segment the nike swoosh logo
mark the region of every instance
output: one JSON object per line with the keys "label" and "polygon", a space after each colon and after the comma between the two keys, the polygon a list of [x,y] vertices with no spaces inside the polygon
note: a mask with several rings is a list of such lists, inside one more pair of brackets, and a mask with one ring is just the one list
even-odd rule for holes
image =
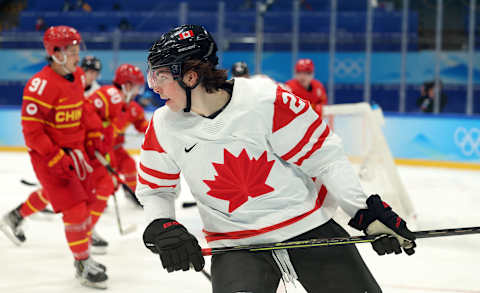
{"label": "nike swoosh logo", "polygon": [[185,146],[185,149],[184,149],[186,153],[190,152],[197,144],[196,142],[194,145],[187,149]]}
{"label": "nike swoosh logo", "polygon": [[61,98],[59,99],[59,103],[61,103],[67,100],[69,98],[67,97],[65,98]]}

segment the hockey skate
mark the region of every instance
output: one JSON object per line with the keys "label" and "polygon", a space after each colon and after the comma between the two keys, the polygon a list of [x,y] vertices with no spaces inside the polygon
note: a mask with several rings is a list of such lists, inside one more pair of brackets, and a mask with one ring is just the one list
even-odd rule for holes
{"label": "hockey skate", "polygon": [[0,229],[15,245],[20,246],[26,239],[25,235],[21,227],[22,223],[24,219],[20,213],[20,206],[15,209],[11,211],[7,214],[3,216],[0,222]]}
{"label": "hockey skate", "polygon": [[107,253],[108,242],[104,239],[94,230],[92,231],[91,244],[91,253],[97,255],[102,255]]}
{"label": "hockey skate", "polygon": [[101,289],[106,289],[107,285],[106,280],[107,282],[108,277],[105,272],[105,271],[100,268],[100,264],[96,262],[90,257],[84,260],[75,260],[74,265],[76,269],[76,277],[79,281],[81,285],[94,288]]}

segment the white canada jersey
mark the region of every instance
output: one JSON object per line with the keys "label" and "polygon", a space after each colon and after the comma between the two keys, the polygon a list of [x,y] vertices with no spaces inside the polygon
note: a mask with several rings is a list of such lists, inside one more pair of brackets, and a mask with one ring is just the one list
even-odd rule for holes
{"label": "white canada jersey", "polygon": [[144,205],[148,222],[160,218],[175,218],[173,202],[180,189],[180,173],[181,171],[198,205],[199,212],[203,222],[205,238],[211,247],[264,243],[283,241],[308,231],[326,222],[333,216],[338,203],[352,218],[358,209],[366,207],[366,196],[362,190],[359,181],[343,151],[341,141],[320,118],[307,102],[276,85],[261,79],[254,80],[235,78],[231,100],[224,110],[213,119],[206,118],[193,113],[173,112],[167,107],[157,109],[152,118],[142,146],[138,175],[137,195]]}

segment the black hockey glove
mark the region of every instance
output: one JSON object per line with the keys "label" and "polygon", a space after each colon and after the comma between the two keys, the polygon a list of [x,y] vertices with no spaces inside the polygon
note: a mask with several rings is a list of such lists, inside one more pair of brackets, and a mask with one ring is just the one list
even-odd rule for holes
{"label": "black hockey glove", "polygon": [[349,225],[356,229],[364,231],[365,234],[370,235],[388,234],[372,242],[373,249],[380,255],[389,254],[393,252],[396,254],[401,254],[401,247],[408,255],[412,255],[416,246],[415,241],[415,236],[407,227],[405,221],[400,218],[392,209],[389,205],[382,201],[379,195],[371,195],[366,201],[368,209],[360,209],[349,222]]}
{"label": "black hockey glove", "polygon": [[188,271],[191,263],[196,271],[200,271],[203,269],[205,262],[199,245],[195,237],[187,231],[185,227],[172,219],[157,219],[148,225],[143,234],[143,240],[146,247],[156,254],[159,254],[163,267],[169,272],[180,270]]}

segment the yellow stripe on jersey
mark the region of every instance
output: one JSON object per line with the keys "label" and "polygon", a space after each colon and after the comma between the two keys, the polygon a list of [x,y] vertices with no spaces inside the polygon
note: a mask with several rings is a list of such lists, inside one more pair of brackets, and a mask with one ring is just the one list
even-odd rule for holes
{"label": "yellow stripe on jersey", "polygon": [[65,105],[55,106],[54,109],[67,109],[74,108],[82,106],[84,102],[82,101],[79,102],[75,104],[69,104]]}
{"label": "yellow stripe on jersey", "polygon": [[57,164],[60,159],[65,155],[65,153],[61,148],[58,153],[48,162],[48,167],[52,167],[53,165]]}
{"label": "yellow stripe on jersey", "polygon": [[108,200],[108,196],[105,196],[97,195],[96,198],[103,201],[107,201]]}
{"label": "yellow stripe on jersey", "polygon": [[89,240],[88,236],[87,238],[77,241],[67,243],[70,245],[68,246],[74,246],[79,245],[85,243],[89,241]]}
{"label": "yellow stripe on jersey", "polygon": [[100,96],[104,103],[105,107],[105,117],[108,118],[109,116],[109,106],[108,101],[101,91],[97,91],[96,94],[98,94]]}
{"label": "yellow stripe on jersey", "polygon": [[40,105],[49,109],[52,109],[53,107],[53,106],[37,99],[29,96],[23,96],[23,100],[27,100],[32,101]]}
{"label": "yellow stripe on jersey", "polygon": [[39,122],[45,124],[46,124],[54,128],[69,128],[76,127],[80,125],[80,122],[78,122],[67,124],[62,124],[58,125],[54,124],[51,122],[36,118],[32,117],[21,116],[21,120],[26,121]]}
{"label": "yellow stripe on jersey", "polygon": [[41,190],[39,190],[37,194],[38,194],[40,200],[46,204],[47,204],[50,202],[44,198]]}
{"label": "yellow stripe on jersey", "polygon": [[32,101],[46,108],[51,109],[67,109],[79,107],[83,105],[84,101],[81,101],[75,104],[71,104],[56,106],[51,105],[36,98],[29,96],[23,96],[23,99],[26,100]]}
{"label": "yellow stripe on jersey", "polygon": [[32,204],[30,203],[28,199],[27,199],[26,203],[29,208],[34,212],[38,212],[38,209],[34,208]]}

